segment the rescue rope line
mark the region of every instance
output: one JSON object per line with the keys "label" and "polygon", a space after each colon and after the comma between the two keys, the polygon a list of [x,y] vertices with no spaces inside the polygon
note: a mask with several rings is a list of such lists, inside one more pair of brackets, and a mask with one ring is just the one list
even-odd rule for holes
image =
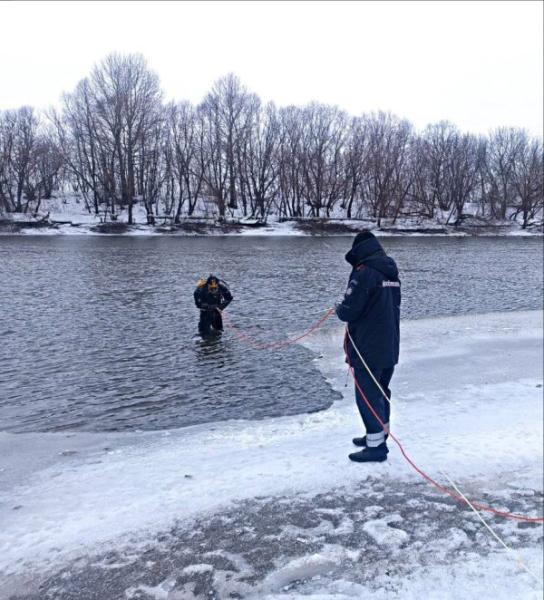
{"label": "rescue rope line", "polygon": [[272,342],[265,344],[260,343],[250,336],[245,334],[232,324],[223,312],[222,312],[226,326],[235,333],[238,338],[246,342],[254,348],[260,350],[264,349],[279,348],[285,347],[294,344],[308,336],[321,327],[326,320],[333,314],[335,308],[331,308],[326,311],[327,312],[304,333],[294,338]]}
{"label": "rescue rope line", "polygon": [[[454,492],[443,486],[436,481],[416,465],[404,449],[401,443],[396,436],[391,433],[388,428],[380,418],[368,400],[357,380],[354,368],[351,363],[348,352],[346,355],[351,374],[354,380],[356,387],[367,406],[382,428],[384,432],[389,434],[400,450],[402,455],[409,464],[416,472],[437,489],[447,495],[459,502],[473,506],[479,510],[491,513],[506,518],[527,522],[540,523],[544,523],[544,518],[540,517],[529,517],[495,509],[491,507],[475,502],[469,502],[464,496]],[[357,347],[352,338],[346,326],[346,334],[366,369],[371,375],[384,397],[390,402],[388,397],[373,376],[368,366],[359,352]]]}
{"label": "rescue rope line", "polygon": [[458,494],[462,497],[485,527],[499,543],[503,546],[518,565],[520,567],[525,571],[540,585],[542,585],[541,581],[527,566],[523,561],[518,553],[508,546],[483,518],[481,514],[459,489],[451,478],[442,470],[441,471],[442,475],[446,478]]}
{"label": "rescue rope line", "polygon": [[[345,344],[345,350],[350,372],[354,380],[356,387],[368,408],[381,426],[384,432],[389,434],[400,450],[403,457],[414,470],[423,478],[441,492],[470,507],[499,516],[520,521],[538,523],[544,523],[544,517],[529,517],[495,509],[479,503],[471,502],[462,494],[453,492],[439,483],[417,466],[407,453],[399,440],[390,431],[377,414],[359,385]],[[331,308],[304,333],[296,337],[265,344],[260,343],[250,336],[245,334],[229,322],[224,314],[225,325],[240,339],[246,342],[254,348],[259,350],[284,347],[294,344],[308,336],[321,327],[326,320],[333,314],[335,308]],[[346,326],[346,334],[362,363],[383,396],[390,403],[389,399],[363,358]]]}

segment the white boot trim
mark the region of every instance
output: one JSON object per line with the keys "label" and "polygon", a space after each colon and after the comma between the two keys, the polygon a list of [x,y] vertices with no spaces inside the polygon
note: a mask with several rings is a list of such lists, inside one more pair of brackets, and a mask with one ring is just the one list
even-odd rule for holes
{"label": "white boot trim", "polygon": [[368,434],[368,432],[366,436],[367,447],[371,448],[372,447],[376,447],[385,442],[385,434],[382,430],[382,432],[376,433],[372,433]]}

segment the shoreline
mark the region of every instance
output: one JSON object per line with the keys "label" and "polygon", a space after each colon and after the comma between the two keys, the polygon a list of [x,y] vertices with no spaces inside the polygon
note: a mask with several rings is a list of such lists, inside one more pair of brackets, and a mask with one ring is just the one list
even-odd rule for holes
{"label": "shoreline", "polygon": [[[442,545],[453,535],[457,550],[452,554],[461,566],[468,550],[485,552],[488,546],[468,517],[459,527],[459,513],[451,502],[433,492],[407,467],[397,449],[392,448],[389,462],[373,470],[345,464],[350,438],[358,429],[350,390],[344,389],[345,371],[342,356],[342,329],[318,333],[303,345],[315,353],[318,370],[344,397],[325,411],[256,422],[225,421],[213,431],[204,426],[135,434],[23,434],[24,456],[13,452],[2,476],[9,482],[0,512],[10,526],[0,533],[0,580],[15,593],[28,594],[45,589],[89,591],[100,581],[119,586],[120,592],[133,587],[158,585],[147,565],[150,559],[164,574],[159,580],[179,577],[194,581],[204,563],[211,574],[228,570],[237,584],[239,571],[252,580],[240,597],[256,597],[262,590],[276,592],[296,578],[284,570],[333,549],[348,567],[348,579],[366,585],[375,576],[370,572],[357,579],[357,560],[345,562],[355,545],[379,560],[380,548],[414,550],[415,562],[433,557],[420,545],[431,529]],[[416,320],[405,323],[406,345],[396,381],[395,421],[399,436],[420,466],[434,473],[443,468],[473,496],[527,514],[540,514],[541,418],[541,312],[523,311]],[[525,554],[541,551],[540,528],[507,529],[508,539]],[[443,416],[429,435],[413,435],[430,405]],[[214,548],[204,542],[213,535],[230,557],[243,557],[238,570],[214,558]],[[465,400],[452,403],[451,375],[457,370],[450,357],[458,355],[463,362],[477,362],[477,369],[464,371],[453,387],[454,396]],[[494,365],[511,345],[513,335],[521,341],[497,377]],[[536,426],[528,428],[516,418],[518,408],[508,398],[521,397],[526,417]],[[440,325],[449,332],[447,338],[428,336]],[[185,563],[179,540],[194,551]],[[507,436],[518,440],[515,453],[503,442]],[[282,512],[285,528],[270,532]],[[361,484],[368,490],[366,503],[360,501]],[[324,523],[324,515],[338,516],[331,526]],[[268,556],[267,546],[277,565],[259,559]],[[404,574],[393,572],[393,578],[399,586]],[[440,556],[429,563],[435,568],[441,567]],[[4,445],[11,445],[12,436],[2,436]],[[289,480],[280,475],[287,469],[293,475]],[[204,589],[212,589],[212,583],[200,582]],[[504,479],[512,474],[505,490]],[[321,445],[327,452],[314,452]]]}
{"label": "shoreline", "polygon": [[297,221],[274,222],[257,226],[237,222],[223,223],[187,222],[174,226],[167,226],[140,224],[129,225],[122,222],[111,223],[52,221],[43,225],[39,221],[0,220],[0,236],[102,236],[145,237],[163,236],[168,237],[233,237],[350,237],[363,228],[369,229],[378,237],[542,237],[544,232],[541,226],[523,230],[518,224],[479,225],[475,226],[429,225],[406,225],[378,227],[367,221],[342,221],[333,219],[301,222]]}

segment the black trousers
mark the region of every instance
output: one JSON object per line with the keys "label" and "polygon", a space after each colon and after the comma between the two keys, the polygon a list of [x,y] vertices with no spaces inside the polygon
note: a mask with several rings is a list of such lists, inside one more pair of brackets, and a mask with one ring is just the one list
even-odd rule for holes
{"label": "black trousers", "polygon": [[211,336],[219,334],[223,331],[223,324],[221,315],[218,310],[200,310],[199,333],[204,336]]}
{"label": "black trousers", "polygon": [[[384,424],[389,424],[390,412],[390,404],[386,401],[378,387],[368,373],[364,366],[355,367],[354,373],[358,383],[371,406]],[[378,442],[382,436],[374,435],[383,433],[383,428],[372,412],[369,408],[356,387],[355,392],[357,406],[365,427],[367,435],[375,436]],[[391,398],[391,392],[389,385],[394,371],[394,367],[384,369],[372,369],[372,373],[389,399]]]}

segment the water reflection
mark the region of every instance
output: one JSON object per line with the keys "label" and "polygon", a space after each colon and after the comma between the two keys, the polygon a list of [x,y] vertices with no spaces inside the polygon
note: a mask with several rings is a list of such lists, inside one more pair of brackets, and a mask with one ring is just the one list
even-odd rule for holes
{"label": "water reflection", "polygon": [[202,360],[210,359],[215,360],[223,356],[225,352],[225,346],[222,335],[204,336],[199,335],[194,338],[196,354],[197,359]]}

